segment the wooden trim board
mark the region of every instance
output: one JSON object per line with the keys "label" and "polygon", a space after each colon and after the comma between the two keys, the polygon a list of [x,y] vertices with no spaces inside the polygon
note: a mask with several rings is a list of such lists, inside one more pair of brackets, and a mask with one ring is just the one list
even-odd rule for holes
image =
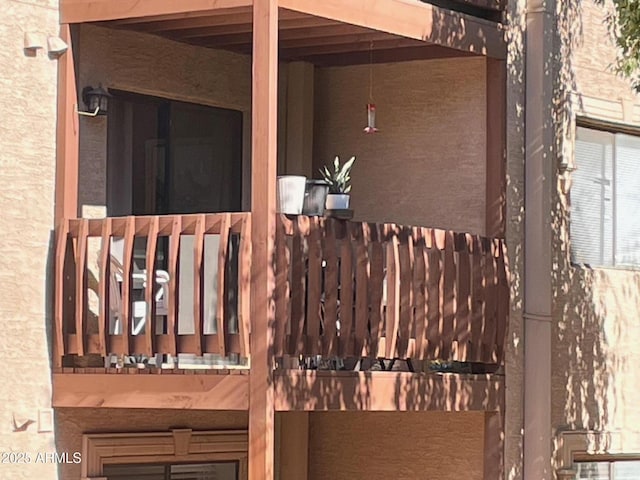
{"label": "wooden trim board", "polygon": [[202,375],[194,374],[174,375],[140,374],[136,375],[76,374],[59,373],[53,375],[53,407],[86,408],[149,408],[211,410],[247,410],[249,403],[249,375],[239,374],[215,375]]}

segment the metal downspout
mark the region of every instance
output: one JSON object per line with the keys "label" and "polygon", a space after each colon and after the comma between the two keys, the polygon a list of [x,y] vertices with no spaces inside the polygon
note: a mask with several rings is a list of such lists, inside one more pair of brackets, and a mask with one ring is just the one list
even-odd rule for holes
{"label": "metal downspout", "polygon": [[553,476],[551,469],[552,435],[551,418],[552,252],[552,214],[555,139],[553,118],[554,78],[555,65],[553,61],[555,4],[554,0],[527,0],[526,26],[526,58],[525,171],[525,211],[524,318],[524,455],[523,480],[551,480]]}

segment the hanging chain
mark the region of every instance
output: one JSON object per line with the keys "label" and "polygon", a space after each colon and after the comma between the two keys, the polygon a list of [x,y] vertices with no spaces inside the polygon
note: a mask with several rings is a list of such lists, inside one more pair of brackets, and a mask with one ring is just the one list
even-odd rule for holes
{"label": "hanging chain", "polygon": [[374,103],[373,98],[373,41],[371,41],[370,44],[370,48],[369,77],[370,83],[369,94],[369,103]]}

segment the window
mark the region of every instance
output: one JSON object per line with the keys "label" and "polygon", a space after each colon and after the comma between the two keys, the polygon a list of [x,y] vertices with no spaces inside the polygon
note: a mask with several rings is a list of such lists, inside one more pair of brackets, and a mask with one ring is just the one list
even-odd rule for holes
{"label": "window", "polygon": [[577,169],[573,174],[573,183],[571,189],[571,258],[574,263],[587,264],[595,266],[626,267],[640,267],[640,216],[637,211],[640,206],[640,137],[617,133],[611,133],[578,126],[577,131],[575,152]]}
{"label": "window", "polygon": [[590,462],[576,463],[577,476],[577,480],[638,480],[640,477],[640,461],[605,461],[601,462]]}
{"label": "window", "polygon": [[189,429],[178,429],[168,432],[91,434],[83,435],[82,479],[92,480],[246,480],[248,473],[248,436],[246,430],[216,431],[193,431]]}

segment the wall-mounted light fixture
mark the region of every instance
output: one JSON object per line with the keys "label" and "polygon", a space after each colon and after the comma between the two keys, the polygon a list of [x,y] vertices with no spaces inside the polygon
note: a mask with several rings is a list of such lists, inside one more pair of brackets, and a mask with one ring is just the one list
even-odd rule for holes
{"label": "wall-mounted light fixture", "polygon": [[51,35],[47,39],[47,44],[48,52],[50,56],[57,57],[61,55],[67,51],[68,47],[67,43],[65,42],[59,37]]}
{"label": "wall-mounted light fixture", "polygon": [[96,89],[90,86],[86,87],[82,90],[82,99],[88,111],[81,111],[77,109],[77,113],[81,115],[93,117],[100,115],[106,115],[108,112],[108,103],[109,99],[112,95],[100,85]]}
{"label": "wall-mounted light fixture", "polygon": [[44,35],[34,32],[25,32],[24,37],[24,49],[33,53],[40,49],[43,49],[44,45]]}

